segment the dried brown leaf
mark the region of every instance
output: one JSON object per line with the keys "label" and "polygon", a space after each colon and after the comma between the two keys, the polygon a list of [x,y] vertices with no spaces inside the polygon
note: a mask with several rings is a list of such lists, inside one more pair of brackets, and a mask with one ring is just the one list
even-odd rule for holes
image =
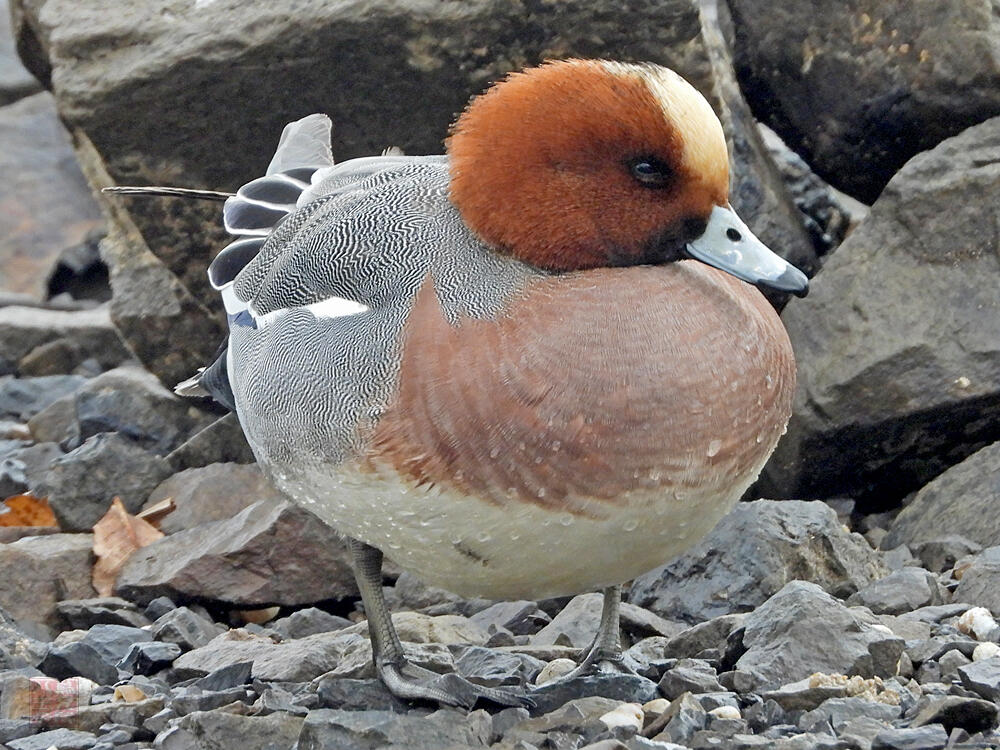
{"label": "dried brown leaf", "polygon": [[57,521],[46,499],[35,497],[29,494],[11,496],[0,504],[0,527],[24,527],[28,526],[47,527],[58,527]]}
{"label": "dried brown leaf", "polygon": [[111,596],[116,577],[130,556],[137,550],[165,536],[148,521],[129,514],[119,498],[115,496],[107,513],[95,524],[93,550],[97,560],[94,566],[92,578],[93,586],[100,596]]}

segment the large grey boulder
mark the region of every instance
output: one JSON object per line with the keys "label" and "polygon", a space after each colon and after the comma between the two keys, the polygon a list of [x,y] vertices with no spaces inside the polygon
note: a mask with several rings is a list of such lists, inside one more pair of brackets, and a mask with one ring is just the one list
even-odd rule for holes
{"label": "large grey boulder", "polygon": [[751,611],[778,591],[791,579],[806,579],[839,596],[846,596],[888,573],[877,554],[860,535],[846,532],[833,509],[821,502],[759,500],[738,505],[698,544],[679,558],[636,579],[632,585],[628,600],[669,619],[698,622],[726,614]]}
{"label": "large grey boulder", "polygon": [[764,472],[763,494],[785,498],[849,496],[885,505],[900,498],[983,446],[1000,438],[1000,421],[994,417],[1000,401],[1000,326],[989,324],[1000,319],[1000,267],[996,262],[1000,247],[990,208],[1000,203],[1000,118],[993,118],[912,159],[890,182],[867,218],[833,255],[813,282],[809,298],[791,301],[782,316],[797,355],[798,385],[789,429]]}
{"label": "large grey boulder", "polygon": [[82,242],[101,222],[101,215],[77,164],[66,132],[59,120],[53,95],[42,92],[0,108],[0,171],[4,176],[0,188],[0,291],[23,293],[36,300],[46,299],[48,278],[61,252],[67,248]]}
{"label": "large grey boulder", "polygon": [[803,581],[792,581],[745,618],[742,642],[746,650],[736,663],[736,668],[753,673],[761,690],[774,689],[784,684],[806,678],[817,672],[875,677],[889,677],[896,674],[898,661],[904,649],[904,641],[894,635],[873,615],[863,608],[848,608],[814,584]]}
{"label": "large grey boulder", "polygon": [[309,604],[333,598],[355,595],[357,591],[350,563],[350,554],[343,538],[311,513],[289,502],[262,501],[251,506],[229,519],[207,523],[165,537],[135,552],[117,578],[116,593],[126,599],[146,603],[159,596],[168,596],[176,601],[211,600],[244,607]]}
{"label": "large grey boulder", "polygon": [[93,537],[88,534],[56,534],[52,535],[26,538],[7,544],[0,544],[0,569],[9,572],[0,578],[0,607],[32,635],[44,636],[49,628],[59,629],[61,623],[56,610],[57,603],[63,599],[93,597],[95,593],[91,583],[91,570]]}
{"label": "large grey boulder", "polygon": [[1000,441],[980,450],[946,471],[922,488],[893,521],[888,535],[881,545],[884,549],[891,549],[902,544],[913,545],[941,538],[946,535],[960,535],[986,546],[994,544],[1000,537],[1000,460]]}
{"label": "large grey boulder", "polygon": [[890,0],[874,3],[852,0],[833,4],[821,1],[778,3],[767,0],[728,0],[735,22],[735,49],[739,75],[756,114],[776,130],[832,184],[867,202],[873,201],[892,176],[909,158],[972,125],[1000,114],[1000,26],[992,0]]}

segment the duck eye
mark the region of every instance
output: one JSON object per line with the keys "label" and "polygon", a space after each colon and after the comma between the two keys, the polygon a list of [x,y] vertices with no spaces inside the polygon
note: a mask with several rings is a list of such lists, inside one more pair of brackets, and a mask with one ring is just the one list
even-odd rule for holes
{"label": "duck eye", "polygon": [[670,183],[673,173],[670,167],[661,160],[654,157],[639,157],[628,162],[628,168],[633,178],[643,186],[654,188],[665,187]]}
{"label": "duck eye", "polygon": [[734,228],[727,228],[726,234],[729,239],[734,242],[738,242],[743,238],[739,231]]}

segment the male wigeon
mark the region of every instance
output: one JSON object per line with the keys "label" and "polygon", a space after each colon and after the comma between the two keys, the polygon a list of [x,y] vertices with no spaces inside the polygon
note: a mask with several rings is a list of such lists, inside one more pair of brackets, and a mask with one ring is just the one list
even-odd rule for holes
{"label": "male wigeon", "polygon": [[790,414],[796,367],[789,341],[776,313],[754,285],[805,294],[807,278],[757,240],[728,204],[729,158],[721,124],[704,98],[677,74],[660,66],[571,59],[513,74],[471,102],[455,125],[444,156],[379,156],[332,164],[329,119],[316,114],[287,126],[266,176],[244,186],[225,206],[226,226],[239,238],[211,264],[210,281],[221,291],[231,323],[226,353],[180,391],[207,390],[234,407],[260,465],[284,492],[350,538],[378,673],[396,696],[468,705],[480,697],[514,705],[525,698],[423,670],[407,662],[382,595],[382,553],[426,582],[472,597],[536,599],[602,589],[606,600],[599,632],[577,673],[619,660],[618,607],[621,584],[687,550],[707,533],[753,482],[780,438]]}

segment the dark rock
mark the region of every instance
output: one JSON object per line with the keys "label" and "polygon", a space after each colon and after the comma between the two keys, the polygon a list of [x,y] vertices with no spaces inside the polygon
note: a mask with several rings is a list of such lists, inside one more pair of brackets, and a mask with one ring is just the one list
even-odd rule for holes
{"label": "dark rock", "polygon": [[29,420],[28,424],[32,436],[37,442],[57,444],[64,451],[69,451],[79,447],[82,441],[80,435],[80,426],[77,417],[75,400],[71,394],[56,400]]}
{"label": "dark rock", "polygon": [[0,416],[17,418],[23,420],[27,420],[58,399],[77,390],[87,381],[84,377],[76,375],[52,375],[43,377],[20,378],[9,376],[0,377]]}
{"label": "dark rock", "polygon": [[900,706],[883,703],[860,697],[839,697],[826,700],[815,709],[804,714],[799,721],[799,726],[806,731],[823,731],[819,728],[825,723],[830,725],[839,734],[848,722],[864,717],[878,720],[887,723],[899,718],[901,714]]}
{"label": "dark rock", "polygon": [[176,471],[201,467],[217,463],[233,463],[246,464],[255,462],[255,458],[246,440],[235,414],[231,413],[217,420],[197,433],[166,457]]}
{"label": "dark rock", "polygon": [[240,748],[244,750],[275,750],[294,747],[304,722],[301,718],[280,713],[276,713],[265,716],[246,716],[218,711],[200,711],[186,714],[177,725],[192,736],[197,743],[191,748]]}
{"label": "dark rock", "polygon": [[975,641],[958,634],[953,635],[942,635],[908,644],[906,651],[914,663],[918,664],[926,661],[935,660],[952,650],[957,650],[969,657],[979,644]]}
{"label": "dark rock", "polygon": [[776,133],[765,125],[761,124],[760,129],[763,142],[790,192],[795,205],[803,216],[806,228],[820,256],[824,256],[838,246],[849,231],[867,215],[868,207],[831,188],[826,182],[816,175],[806,161],[786,145]]}
{"label": "dark rock", "polygon": [[778,502],[762,500],[737,505],[709,535],[683,556],[664,566],[641,576],[633,583],[629,597],[631,602],[666,617],[696,622],[720,615],[751,610],[777,591],[791,578],[805,578],[840,596],[845,596],[886,573],[878,556],[861,536],[846,532],[838,522],[834,511],[821,502]]}
{"label": "dark rock", "polygon": [[743,644],[747,650],[737,661],[736,668],[754,673],[763,688],[776,687],[790,680],[802,679],[817,671],[850,675],[887,677],[893,675],[905,642],[886,632],[875,617],[862,609],[849,609],[814,584],[801,581],[792,581],[745,618]]}
{"label": "dark rock", "polygon": [[72,531],[89,530],[107,511],[114,496],[119,496],[129,513],[137,513],[151,490],[172,472],[170,465],[163,459],[147,451],[123,436],[115,433],[102,433],[91,438],[78,448],[55,460],[48,471],[32,490],[33,494],[47,498],[62,529]]}
{"label": "dark rock", "polygon": [[777,9],[762,0],[729,0],[736,30],[735,47],[738,74],[756,115],[770,125],[826,179],[841,189],[867,202],[873,201],[896,171],[910,158],[949,137],[1000,112],[1000,75],[989,3],[973,0],[942,5],[931,0],[874,6],[865,14],[855,5],[839,6],[817,16],[809,7],[794,5]]}
{"label": "dark rock", "polygon": [[135,605],[118,597],[98,597],[96,598],[64,600],[56,604],[56,611],[68,629],[87,629],[94,625],[103,624],[125,625],[140,628],[150,624],[149,619],[139,611]]}
{"label": "dark rock", "polygon": [[89,645],[94,648],[105,662],[111,665],[115,665],[122,660],[135,644],[151,642],[152,638],[151,634],[145,629],[121,625],[109,624],[98,624],[91,627],[80,642]]}
{"label": "dark rock", "polygon": [[947,591],[941,585],[934,574],[920,568],[906,567],[864,587],[846,600],[848,606],[865,606],[876,614],[889,614],[898,615],[920,607],[944,604],[948,597]]}
{"label": "dark rock", "polygon": [[3,290],[27,294],[39,301],[47,296],[47,279],[61,251],[65,248],[83,241],[91,230],[100,225],[100,213],[75,161],[68,137],[60,121],[53,95],[42,92],[0,108],[0,142],[6,144],[0,156],[0,163],[5,179],[0,189],[0,203],[5,207],[0,219],[0,276]]}
{"label": "dark rock", "polygon": [[494,686],[524,685],[532,681],[545,665],[545,662],[527,655],[500,651],[477,646],[470,646],[462,650],[455,660],[457,671],[478,684]]}
{"label": "dark rock", "polygon": [[55,443],[44,442],[34,445],[29,445],[12,450],[0,462],[0,498],[27,493],[31,484],[46,471],[50,463],[62,454],[62,450]]}
{"label": "dark rock", "polygon": [[352,626],[354,623],[345,618],[329,614],[323,610],[314,607],[310,607],[297,611],[286,617],[274,621],[268,625],[286,638],[293,639],[324,632],[330,632]]}
{"label": "dark rock", "polygon": [[118,664],[118,668],[132,674],[151,675],[170,666],[175,659],[181,654],[181,648],[176,643],[152,642],[135,644]]}
{"label": "dark rock", "polygon": [[691,659],[681,659],[677,664],[665,673],[659,683],[659,687],[663,695],[669,700],[673,700],[685,692],[689,692],[697,694],[724,690],[720,684],[715,670],[705,660]]}
{"label": "dark rock", "polygon": [[666,741],[686,745],[698,731],[705,728],[707,721],[707,714],[694,697],[688,694],[683,694],[674,700],[657,722],[667,721],[661,732],[653,736],[653,741]]}
{"label": "dark rock", "polygon": [[59,628],[59,620],[56,610],[56,603],[64,599],[93,597],[95,593],[91,584],[92,536],[88,534],[55,534],[44,536],[24,538],[12,543],[0,545],[0,570],[17,571],[16,575],[0,576],[0,606],[19,624],[31,623],[43,629],[42,633],[28,633],[42,636],[46,627]]}
{"label": "dark rock", "polygon": [[891,545],[906,543],[916,550],[916,544],[936,540],[946,535],[960,535],[981,545],[992,545],[1000,536],[1000,526],[995,509],[1000,501],[1000,441],[979,450],[941,474],[923,487],[894,520],[885,543]]}
{"label": "dark rock", "polygon": [[393,711],[399,713],[407,713],[410,709],[410,704],[392,695],[379,679],[370,679],[360,680],[340,678],[331,676],[321,676],[316,683],[320,707],[347,710],[366,710]]}
{"label": "dark rock", "polygon": [[170,704],[172,709],[182,716],[197,711],[210,711],[237,702],[246,702],[248,697],[246,689],[242,687],[235,687],[216,691],[203,691],[199,689],[187,689],[182,695],[175,695]]}
{"label": "dark rock", "polygon": [[933,572],[942,572],[952,569],[957,561],[975,554],[981,551],[982,547],[968,538],[958,535],[947,535],[920,542],[913,542],[912,548],[924,567]]}
{"label": "dark rock", "polygon": [[746,614],[740,613],[729,615],[722,615],[695,625],[670,638],[666,644],[663,655],[667,658],[698,658],[704,651],[713,651],[720,652],[725,650],[728,639],[733,632],[741,628]]}
{"label": "dark rock", "polygon": [[533,635],[551,622],[551,618],[532,601],[510,601],[496,603],[472,615],[470,619],[488,631],[491,626],[505,629],[516,635]]}
{"label": "dark rock", "polygon": [[989,730],[997,726],[998,708],[992,701],[954,696],[947,696],[931,699],[925,707],[921,709],[912,722],[915,727],[940,724],[949,732],[958,727],[972,733]]}
{"label": "dark rock", "polygon": [[182,471],[169,477],[153,490],[145,505],[149,507],[167,498],[172,498],[176,508],[161,521],[159,527],[165,534],[172,534],[205,523],[228,519],[253,504],[259,502],[278,503],[286,498],[262,474],[257,466],[231,463],[220,463]]}
{"label": "dark rock", "polygon": [[955,674],[958,668],[970,664],[972,660],[955,648],[946,652],[938,658],[937,662],[940,669],[941,677],[948,678]]}
{"label": "dark rock", "polygon": [[0,743],[6,743],[11,740],[20,739],[38,733],[40,726],[40,721],[29,719],[0,719]]}
{"label": "dark rock", "polygon": [[220,691],[250,683],[253,661],[245,661],[223,666],[196,680],[192,685],[206,691]]}
{"label": "dark rock", "polygon": [[[348,549],[342,537],[311,513],[293,504],[261,502],[254,504],[230,519],[202,525],[161,539],[133,554],[118,577],[116,591],[125,598],[140,602],[164,595],[177,599],[210,599],[248,607],[279,604],[292,606],[355,594],[356,590]],[[310,571],[321,570],[323,575],[305,575]]]}
{"label": "dark rock", "polygon": [[776,689],[763,692],[762,696],[765,700],[776,704],[786,711],[811,711],[832,698],[841,698],[846,696],[846,686],[832,681],[816,680],[808,677],[797,681],[783,685]]}
{"label": "dark rock", "polygon": [[530,642],[534,645],[568,645],[584,649],[593,642],[600,621],[603,599],[603,595],[598,593],[589,593],[576,596],[544,627],[531,637]]}
{"label": "dark rock", "polygon": [[1000,657],[993,657],[973,662],[968,665],[958,667],[957,672],[963,685],[983,698],[1000,704]]}
{"label": "dark rock", "polygon": [[531,696],[537,705],[531,710],[534,715],[553,710],[574,698],[599,696],[619,701],[645,703],[659,696],[656,683],[643,677],[635,675],[608,673],[600,673],[567,680],[551,681],[531,691]]}
{"label": "dark rock", "polygon": [[396,745],[412,748],[479,747],[488,744],[490,727],[488,715],[481,711],[468,714],[451,709],[444,709],[425,716],[403,715],[391,711],[318,709],[309,712],[303,723],[297,746],[298,750],[323,750],[327,748],[341,748],[348,750]]}
{"label": "dark rock", "polygon": [[901,615],[899,617],[904,620],[911,620],[930,623],[938,623],[951,618],[959,616],[969,609],[970,605],[962,603],[957,602],[944,605],[922,607]]}
{"label": "dark rock", "polygon": [[990,609],[993,613],[1000,614],[1000,546],[986,548],[975,559],[972,565],[964,571],[958,586],[953,593],[954,600],[958,602],[965,602]]}
{"label": "dark rock", "polygon": [[[41,91],[41,84],[24,67],[18,58],[15,48],[10,21],[10,16],[7,0],[0,1],[0,106],[5,106],[13,102]],[[0,737],[0,742],[5,741]]]}
{"label": "dark rock", "polygon": [[209,425],[216,417],[195,408],[191,399],[182,399],[166,389],[155,376],[137,367],[120,367],[97,376],[76,392],[76,406],[82,439],[104,432],[118,432],[146,450],[159,455],[164,455],[178,446],[194,433]]}
{"label": "dark rock", "polygon": [[170,610],[157,619],[152,625],[150,632],[157,641],[176,644],[185,650],[197,648],[205,645],[222,632],[224,628],[198,615],[187,607],[180,607]]}
{"label": "dark rock", "polygon": [[44,657],[46,650],[46,644],[24,633],[6,611],[0,608],[0,669],[6,670],[37,666]]}
{"label": "dark rock", "polygon": [[169,612],[177,608],[177,606],[172,600],[167,597],[157,597],[149,602],[144,609],[144,613],[146,617],[153,621],[158,619]]}
{"label": "dark rock", "polygon": [[8,741],[7,746],[12,750],[48,750],[54,746],[62,750],[88,750],[94,746],[97,738],[93,733],[60,728],[39,733],[29,737]]}
{"label": "dark rock", "polygon": [[[995,285],[997,238],[983,229],[979,206],[1000,200],[1000,118],[993,118],[913,158],[889,183],[866,220],[836,251],[811,285],[808,300],[792,300],[781,315],[797,354],[798,384],[791,422],[765,471],[761,490],[782,498],[851,496],[857,500],[859,511],[883,508],[919,488],[951,466],[1000,437],[1000,422],[993,417],[1000,400],[1000,333],[981,322],[996,309]],[[955,299],[945,312],[925,304],[926,299]]]}
{"label": "dark rock", "polygon": [[77,311],[56,310],[14,305],[0,308],[0,374],[19,372],[19,363],[38,359],[37,351],[43,347],[57,345],[66,347],[68,358],[62,361],[62,367],[55,368],[60,372],[52,372],[51,365],[43,372],[38,371],[38,362],[22,374],[70,374],[79,363],[94,358],[102,367],[114,367],[127,360],[130,356],[112,323],[107,306]]}
{"label": "dark rock", "polygon": [[108,663],[92,644],[78,641],[59,646],[51,645],[39,668],[47,675],[59,679],[81,676],[100,684],[113,684],[118,681],[118,669],[112,664]]}

